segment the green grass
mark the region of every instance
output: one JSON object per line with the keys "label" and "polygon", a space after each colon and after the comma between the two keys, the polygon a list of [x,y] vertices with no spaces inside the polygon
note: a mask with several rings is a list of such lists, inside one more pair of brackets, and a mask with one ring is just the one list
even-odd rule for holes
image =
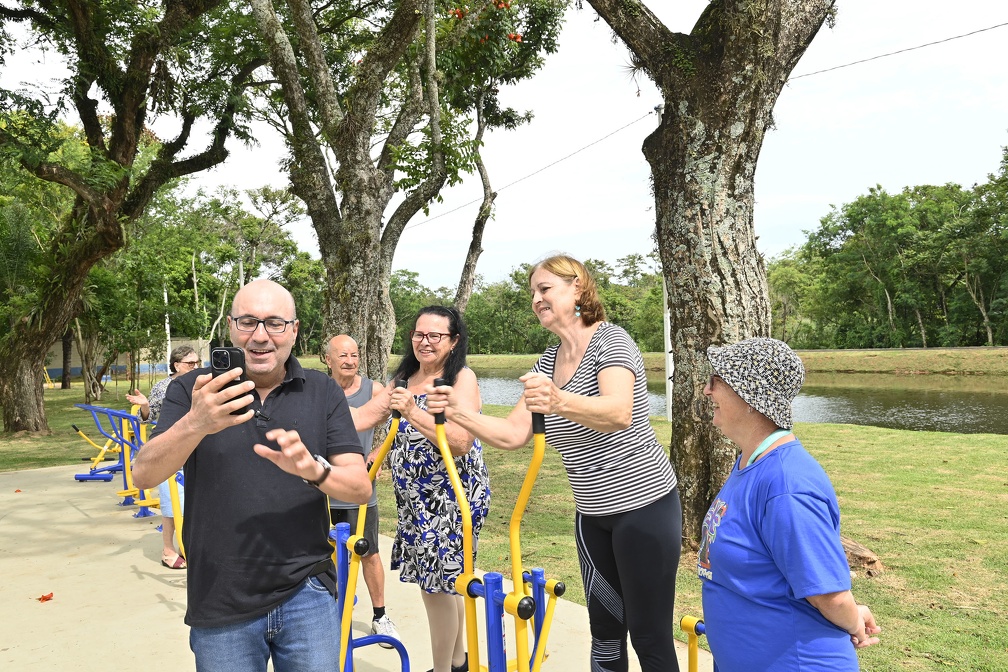
{"label": "green grass", "polygon": [[[1008,376],[1008,347],[987,348],[940,348],[884,350],[798,350],[807,371],[811,373],[883,373],[903,375],[920,375],[927,374]],[[532,367],[539,354],[527,355],[469,355],[468,360],[471,367],[478,372],[489,370],[509,370]],[[643,353],[645,367],[649,370],[662,370],[665,366],[664,353]]]}
{"label": "green grass", "polygon": [[932,374],[982,376],[1008,376],[1008,347],[947,348],[870,350],[807,350],[798,351],[808,372],[835,373],[885,373],[903,375],[928,375]]}
{"label": "green grass", "polygon": [[[876,552],[887,569],[876,577],[856,576],[853,588],[857,600],[870,605],[883,628],[883,644],[860,653],[862,669],[883,672],[901,670],[1008,670],[1008,630],[1004,626],[1008,610],[1008,525],[1004,511],[1008,502],[1008,436],[912,432],[846,425],[803,424],[797,427],[797,433],[831,476],[841,502],[843,533]],[[563,579],[569,588],[566,598],[585,603],[573,541],[574,505],[558,454],[549,448],[522,523],[522,549],[526,566],[546,567],[549,577]],[[490,473],[493,498],[491,513],[481,536],[477,566],[509,576],[508,525],[532,449],[512,452],[486,448],[484,453]],[[695,576],[695,556],[684,551],[677,583],[676,619],[685,614],[702,615],[699,580]],[[394,534],[394,497],[387,477],[379,484],[382,533]],[[667,420],[651,418],[661,441],[668,445],[671,429]],[[509,408],[485,405],[484,412],[503,416]]]}
{"label": "green grass", "polygon": [[[808,373],[883,374],[892,374],[905,380],[939,374],[943,376],[986,376],[995,377],[1008,376],[1008,347],[987,348],[943,348],[876,350],[803,350],[798,352]],[[468,355],[468,365],[479,374],[490,375],[495,373],[529,369],[538,358],[539,354]],[[648,371],[663,371],[665,367],[665,353],[643,353],[645,366]],[[305,367],[325,370],[325,365],[316,357],[303,357],[299,359]],[[398,364],[399,356],[391,355],[389,364],[390,372]]]}
{"label": "green grass", "polygon": [[[796,432],[830,475],[841,502],[843,534],[876,551],[886,568],[878,577],[857,576],[853,587],[858,600],[870,605],[883,628],[882,644],[861,652],[862,669],[874,672],[932,670],[1008,670],[1008,510],[1008,436],[915,432],[846,425],[801,424]],[[574,505],[558,454],[549,448],[523,521],[522,543],[526,566],[544,566],[551,577],[565,580],[569,588],[566,598],[584,603],[572,533]],[[79,385],[70,391],[44,390],[51,436],[0,435],[0,471],[70,464],[88,465],[80,460],[95,453],[70,427],[73,422],[98,441],[91,415],[72,406],[83,399]],[[492,512],[480,540],[478,567],[509,575],[508,522],[530,455],[530,449],[511,452],[485,448],[493,493]],[[695,559],[685,552],[678,579],[676,615],[700,614],[700,585],[694,573]],[[386,477],[379,482],[383,534],[392,534],[395,520],[390,482]],[[669,444],[671,429],[667,420],[651,419],[664,446]],[[121,389],[108,392],[103,402],[120,409],[127,406]],[[501,415],[510,409],[487,405],[485,412]]]}

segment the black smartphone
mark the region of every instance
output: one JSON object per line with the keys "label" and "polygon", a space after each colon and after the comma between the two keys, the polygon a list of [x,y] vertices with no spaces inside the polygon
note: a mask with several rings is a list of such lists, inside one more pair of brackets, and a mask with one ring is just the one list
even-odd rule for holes
{"label": "black smartphone", "polygon": [[[212,376],[216,377],[235,368],[241,368],[242,372],[238,378],[229,382],[225,387],[229,387],[244,381],[248,380],[245,369],[245,357],[244,352],[241,348],[233,347],[216,347],[211,349],[210,358]],[[247,408],[243,408],[232,412],[231,415],[239,415],[246,412]]]}

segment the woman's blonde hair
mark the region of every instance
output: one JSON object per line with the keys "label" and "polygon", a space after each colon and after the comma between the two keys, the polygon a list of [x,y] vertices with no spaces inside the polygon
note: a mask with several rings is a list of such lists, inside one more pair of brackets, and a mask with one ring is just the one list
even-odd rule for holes
{"label": "woman's blonde hair", "polygon": [[576,277],[580,280],[581,293],[578,302],[580,309],[580,318],[585,325],[591,325],[606,320],[605,310],[600,300],[596,283],[584,264],[568,255],[558,254],[546,258],[533,265],[528,274],[528,280],[531,285],[531,275],[540,268],[557,276],[569,283],[573,283]]}

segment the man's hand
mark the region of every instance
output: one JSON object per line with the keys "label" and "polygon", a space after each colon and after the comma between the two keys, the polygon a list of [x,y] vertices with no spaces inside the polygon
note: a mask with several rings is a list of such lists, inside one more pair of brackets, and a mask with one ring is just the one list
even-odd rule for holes
{"label": "man's hand", "polygon": [[[251,419],[255,413],[250,407],[254,400],[252,392],[255,388],[255,382],[245,381],[226,388],[229,382],[238,378],[242,372],[241,368],[236,368],[219,375],[215,378],[210,373],[197,376],[193,389],[191,409],[187,415],[189,424],[194,432],[205,435],[213,434],[229,427],[239,425]],[[248,407],[246,412],[236,415],[231,415],[231,411],[237,411]]]}
{"label": "man's hand", "polygon": [[299,433],[295,430],[273,429],[266,432],[266,438],[277,443],[281,450],[275,450],[262,444],[255,444],[253,448],[256,453],[262,457],[269,460],[284,471],[308,481],[317,481],[322,475],[324,468],[316,462],[314,458],[300,438]]}
{"label": "man's hand", "polygon": [[255,386],[253,382],[246,381],[225,389],[228,382],[237,379],[242,370],[236,368],[214,378],[209,373],[197,377],[193,389],[190,407],[183,417],[163,433],[153,437],[137,455],[132,467],[134,484],[142,488],[154,487],[168,478],[179,469],[206,436],[246,422],[254,416],[252,408],[238,415],[230,415],[231,411],[240,410],[249,406],[254,399],[251,393]]}

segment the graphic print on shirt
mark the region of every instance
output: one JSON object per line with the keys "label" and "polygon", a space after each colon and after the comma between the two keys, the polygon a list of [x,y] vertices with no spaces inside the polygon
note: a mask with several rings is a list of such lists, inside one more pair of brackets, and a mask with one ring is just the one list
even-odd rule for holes
{"label": "graphic print on shirt", "polygon": [[716,533],[727,508],[726,501],[716,497],[704,518],[702,529],[702,538],[698,556],[698,576],[702,579],[712,580],[713,575],[710,569],[710,561],[709,557],[710,547],[716,537]]}

